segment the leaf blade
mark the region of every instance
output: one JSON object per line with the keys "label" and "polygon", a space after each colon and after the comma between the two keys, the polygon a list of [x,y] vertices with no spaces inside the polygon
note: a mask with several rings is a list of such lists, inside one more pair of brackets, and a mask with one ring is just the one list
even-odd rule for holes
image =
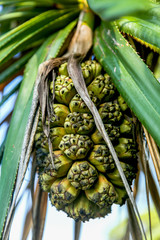
{"label": "leaf blade", "polygon": [[110,76],[111,76],[117,88],[129,106],[142,123],[147,129],[156,141],[159,146],[160,144],[159,128],[160,120],[160,111],[159,106],[160,102],[159,95],[160,89],[160,85],[151,72],[137,54],[119,32],[116,26],[114,26],[111,24],[103,23],[100,29],[97,30],[95,39],[94,50],[96,56]]}
{"label": "leaf blade", "polygon": [[[10,155],[12,154],[11,158],[12,160],[18,158],[20,149],[19,149],[21,146],[18,147],[18,143],[17,142],[18,140],[14,141],[13,138],[17,139],[16,138],[16,134],[18,139],[22,141],[24,133],[24,131],[23,127],[18,127],[20,126],[16,125],[17,119],[19,123],[21,121],[26,127],[27,121],[27,117],[29,114],[29,112],[32,100],[32,90],[34,82],[38,68],[38,63],[42,62],[44,60],[47,53],[44,47],[44,45],[39,51],[39,52],[32,57],[28,65],[27,64],[26,74],[30,72],[31,73],[32,71],[32,78],[31,78],[29,83],[27,84],[26,80],[23,81],[17,102],[15,107],[14,114],[12,118],[10,127],[6,143],[6,149],[8,148],[10,151],[5,150],[2,162],[1,174],[0,183],[1,203],[7,203],[7,206],[3,205],[3,209],[5,209],[5,212],[1,210],[0,228],[2,232],[3,226],[3,222],[5,218],[7,210],[9,206],[9,202],[8,199],[10,199],[12,190],[13,190],[13,187],[18,166],[18,159],[13,161],[14,163],[14,168],[12,165],[12,169],[9,176],[7,176],[7,169],[10,169]],[[5,192],[5,187],[6,177],[8,178],[8,182],[12,186],[8,186],[9,192]],[[20,96],[24,96],[25,94],[26,98],[24,99]],[[27,80],[27,77],[23,77],[26,78]],[[30,68],[31,70],[28,69]]]}
{"label": "leaf blade", "polygon": [[[30,111],[32,103],[32,96],[34,83],[36,78],[39,64],[43,62],[47,58],[48,52],[48,46],[54,41],[55,44],[55,39],[57,35],[53,34],[54,35],[50,36],[37,52],[32,57],[26,67],[24,78],[21,87],[17,101],[10,127],[7,139],[5,151],[3,156],[0,181],[0,194],[1,198],[0,203],[1,210],[0,227],[0,238],[2,233],[4,223],[11,198],[14,185],[18,168],[19,161],[26,125],[27,127],[28,118]],[[52,56],[53,58],[57,55],[64,40],[67,36],[66,32],[70,33],[72,27],[75,25],[71,23],[70,28],[65,28],[63,34],[61,34],[61,42],[58,34],[58,38],[59,46],[57,43],[57,49]],[[6,182],[8,183],[8,187],[6,189]],[[14,143],[14,148],[12,147]]]}
{"label": "leaf blade", "polygon": [[[63,15],[64,11],[63,11],[59,14],[55,14],[53,20],[48,23],[51,17],[50,14],[47,18],[46,13],[42,15],[42,20],[37,26],[37,18],[36,20],[36,24],[33,24],[33,22],[31,22],[31,27],[30,25],[22,24],[23,26],[18,27],[18,29],[11,31],[0,38],[1,44],[0,43],[0,48],[2,48],[0,52],[0,63],[2,64],[8,60],[10,58],[23,49],[29,44],[38,39],[56,31],[61,28],[68,24],[77,17],[78,11],[74,11],[67,13]],[[44,20],[46,24],[42,25]],[[54,12],[51,12],[51,16],[52,14]],[[29,35],[28,31],[30,31]]]}
{"label": "leaf blade", "polygon": [[149,1],[141,0],[142,1],[136,0],[118,0],[120,1],[114,0],[98,0],[100,1],[92,0],[88,0],[88,3],[91,9],[99,15],[101,19],[106,20],[111,20],[116,19],[122,16],[131,15],[139,11],[145,11],[150,5]]}
{"label": "leaf blade", "polygon": [[8,67],[3,71],[1,72],[0,77],[0,84],[5,82],[6,81],[11,77],[22,69],[27,62],[35,52],[35,50],[34,50],[32,51],[31,51],[25,55],[23,56],[15,62]]}
{"label": "leaf blade", "polygon": [[117,21],[118,25],[120,28],[120,30],[126,33],[143,41],[143,43],[147,46],[149,46],[154,50],[158,52],[160,52],[160,38],[159,40],[160,25],[156,25],[156,24],[144,19],[142,19],[135,17],[124,17],[126,18],[122,18]]}

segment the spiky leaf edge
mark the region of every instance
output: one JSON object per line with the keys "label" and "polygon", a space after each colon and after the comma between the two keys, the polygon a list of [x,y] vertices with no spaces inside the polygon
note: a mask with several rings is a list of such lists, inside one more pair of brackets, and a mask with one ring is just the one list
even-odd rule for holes
{"label": "spiky leaf edge", "polygon": [[[54,41],[55,44],[57,44],[56,51],[54,51],[54,55],[51,57],[56,57],[56,56],[60,50],[65,39],[71,31],[75,25],[74,21],[68,28],[60,31],[64,31],[64,34],[61,34],[61,40],[58,36],[57,41],[54,40],[57,34],[54,34],[48,38],[37,52],[33,56],[29,61],[26,67],[24,78],[19,94],[16,104],[13,116],[7,138],[7,140],[2,162],[1,176],[0,181],[0,194],[1,198],[0,205],[1,209],[0,230],[0,238],[2,235],[3,229],[8,209],[11,199],[14,188],[18,167],[19,162],[21,153],[23,140],[31,107],[32,102],[34,82],[35,82],[38,69],[39,65],[47,58],[48,50],[49,50],[48,46]],[[8,187],[6,189],[6,182],[8,183]]]}

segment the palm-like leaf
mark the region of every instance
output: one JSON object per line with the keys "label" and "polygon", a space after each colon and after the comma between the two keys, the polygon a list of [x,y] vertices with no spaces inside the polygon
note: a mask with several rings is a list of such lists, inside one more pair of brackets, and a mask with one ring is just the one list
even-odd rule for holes
{"label": "palm-like leaf", "polygon": [[[23,141],[32,104],[33,92],[39,65],[46,60],[61,55],[67,48],[71,33],[76,24],[80,10],[91,8],[94,12],[99,26],[95,25],[94,32],[95,31],[93,52],[104,68],[111,76],[117,88],[135,114],[155,140],[160,147],[159,127],[160,123],[159,98],[160,86],[158,82],[151,71],[143,61],[124,37],[120,31],[133,37],[141,43],[159,53],[160,52],[159,29],[160,4],[142,0],[138,1],[127,0],[115,1],[106,0],[100,1],[88,0],[89,8],[86,1],[79,1],[73,0],[67,1],[63,0],[57,1],[50,0],[42,1],[11,1],[0,1],[3,6],[0,18],[1,26],[0,31],[1,35],[0,40],[0,90],[3,91],[4,87],[17,76],[24,72],[22,83],[17,85],[8,95],[3,97],[1,105],[13,94],[19,89],[18,96],[6,138],[1,169],[0,188],[0,207],[1,211],[0,226],[1,235],[4,228],[5,221],[14,190],[15,183],[21,154]],[[90,17],[84,20],[86,24],[93,25],[93,19]],[[25,169],[27,166],[27,162],[25,162]],[[158,164],[158,173],[160,171]],[[18,53],[18,57],[14,56]],[[152,55],[154,59],[153,51]]]}

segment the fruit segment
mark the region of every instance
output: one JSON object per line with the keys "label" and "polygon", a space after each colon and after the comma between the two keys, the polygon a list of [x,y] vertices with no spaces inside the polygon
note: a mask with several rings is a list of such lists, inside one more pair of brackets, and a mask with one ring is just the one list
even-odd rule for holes
{"label": "fruit segment", "polygon": [[84,135],[89,133],[92,132],[93,129],[95,125],[94,120],[91,114],[89,113],[85,113],[73,112],[68,115],[65,120],[64,126],[66,133],[71,133],[75,134],[76,133]]}
{"label": "fruit segment", "polygon": [[85,191],[86,195],[88,199],[96,204],[101,208],[103,208],[113,204],[117,198],[117,194],[115,190],[113,185],[101,174],[99,174],[98,180],[95,184],[94,187],[92,187],[89,189]]}
{"label": "fruit segment", "polygon": [[96,77],[101,74],[101,72],[102,68],[100,64],[94,60],[88,60],[84,62],[81,65],[82,73],[84,78],[87,85]]}
{"label": "fruit segment", "polygon": [[76,161],[72,166],[69,171],[67,177],[68,179],[71,183],[76,189],[80,189],[85,190],[90,188],[95,182],[97,178],[98,174],[95,168],[95,167],[88,163],[88,161]]}
{"label": "fruit segment", "polygon": [[88,158],[91,163],[101,172],[103,173],[110,171],[111,171],[115,168],[115,164],[112,156],[109,151],[108,147],[105,145],[94,145],[94,147],[90,154],[89,158]]}
{"label": "fruit segment", "polygon": [[94,218],[92,219],[99,217],[99,218],[108,215],[111,211],[110,205],[109,207],[100,209],[97,205],[87,199],[83,192],[74,202],[66,206],[65,206],[64,210],[67,214],[68,216],[72,218],[76,221],[80,221],[78,220],[85,222],[85,221],[89,221],[89,219]]}
{"label": "fruit segment", "polygon": [[86,135],[72,134],[68,134],[64,135],[59,145],[59,147],[70,159],[74,160],[81,159],[85,158],[85,157],[90,149],[92,148],[93,144],[93,143],[90,138]]}
{"label": "fruit segment", "polygon": [[80,191],[74,188],[70,183],[67,178],[62,178],[64,179],[57,179],[52,185],[50,191],[50,199],[52,204],[56,206],[57,209],[61,209],[62,208],[66,205],[74,201],[78,195]]}

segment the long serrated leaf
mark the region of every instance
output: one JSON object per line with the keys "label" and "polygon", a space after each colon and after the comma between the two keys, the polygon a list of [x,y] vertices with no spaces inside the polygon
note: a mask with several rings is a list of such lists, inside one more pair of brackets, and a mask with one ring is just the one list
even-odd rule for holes
{"label": "long serrated leaf", "polygon": [[7,95],[3,96],[2,101],[0,103],[0,108],[2,106],[5,101],[7,101],[8,98],[13,94],[19,90],[20,86],[21,83],[20,83],[16,85]]}
{"label": "long serrated leaf", "polygon": [[[48,39],[36,54],[32,57],[27,66],[24,77],[24,80],[21,87],[12,118],[9,130],[5,147],[4,155],[2,161],[1,173],[0,184],[0,206],[1,210],[0,227],[0,235],[1,237],[4,222],[6,217],[14,186],[17,172],[22,144],[24,136],[25,129],[27,124],[29,114],[32,101],[32,91],[34,83],[37,73],[39,64],[45,60],[47,54],[47,50],[46,48],[50,42],[54,39],[55,36],[53,36]],[[7,189],[6,186],[6,181],[7,183]]]}
{"label": "long serrated leaf", "polygon": [[0,165],[1,163],[2,159],[5,146],[6,140],[6,135],[1,145],[0,146]]}
{"label": "long serrated leaf", "polygon": [[160,17],[160,3],[151,3],[150,5],[150,9],[149,7],[148,11],[145,12],[140,14],[134,15],[140,18],[148,21],[157,25],[160,25],[159,19]]}
{"label": "long serrated leaf", "polygon": [[[20,39],[18,38],[25,36],[23,35],[28,35],[28,34],[30,31],[34,31],[37,27],[37,29],[43,25],[47,24],[48,22],[52,21],[66,13],[66,11],[62,10],[49,10],[51,11],[47,11],[32,19],[31,19],[23,24],[15,28],[2,36],[1,35],[0,42],[0,48],[1,48],[5,45],[10,42],[15,42]],[[27,32],[28,30],[29,32]]]}
{"label": "long serrated leaf", "polygon": [[116,19],[122,16],[131,15],[137,12],[138,11],[144,11],[148,9],[150,5],[150,4],[149,0],[140,0],[142,1],[136,0],[97,0],[88,0],[88,3],[91,9],[99,15],[101,19],[106,20],[111,20]]}
{"label": "long serrated leaf", "polygon": [[34,16],[35,16],[45,11],[46,9],[46,11],[49,10],[47,6],[46,8],[38,7],[39,8],[34,7],[34,13],[33,12],[33,6],[32,9],[27,7],[23,7],[21,8],[16,6],[16,3],[13,7],[13,3],[11,6],[4,6],[3,4],[3,7],[0,13],[0,16],[7,15],[7,14],[11,14],[12,17],[12,13],[14,15],[15,13],[19,13],[20,11],[20,13],[25,15],[26,12],[26,16],[27,15],[32,12],[32,14],[35,14]]}
{"label": "long serrated leaf", "polygon": [[70,5],[75,4],[77,4],[82,1],[76,0],[53,0],[54,3],[56,3],[64,5],[69,5],[72,4]]}
{"label": "long serrated leaf", "polygon": [[20,19],[25,19],[33,17],[37,15],[38,14],[35,10],[34,12],[32,11],[28,11],[23,12],[14,12],[6,14],[2,14],[0,17],[0,22],[6,21],[10,21]]}
{"label": "long serrated leaf", "polygon": [[[146,19],[142,19],[137,17],[126,17],[122,18],[117,21],[118,25],[120,28],[120,30],[130,35],[139,39],[140,40],[142,40],[145,45],[150,47],[152,49],[160,53],[160,40],[159,36],[160,30],[160,24],[156,25],[158,24],[153,23]],[[157,16],[154,16],[154,20],[156,17]],[[159,20],[159,19],[160,18],[156,19]]]}
{"label": "long serrated leaf", "polygon": [[[73,11],[69,13],[64,14],[64,11],[57,11],[56,14],[54,10],[40,15],[40,20],[37,16],[35,23],[34,20],[35,18],[30,20],[19,27],[18,26],[15,30],[11,31],[0,38],[0,48],[2,48],[0,52],[0,63],[2,64],[15,54],[25,48],[29,44],[34,41],[49,34],[54,32],[59,29],[63,27],[74,19],[75,19],[78,13],[78,11]],[[29,23],[29,25],[26,24]]]}
{"label": "long serrated leaf", "polygon": [[6,81],[11,77],[21,70],[27,62],[35,52],[35,50],[31,51],[25,55],[23,56],[15,62],[8,67],[2,72],[1,71],[0,78],[0,84]]}
{"label": "long serrated leaf", "polygon": [[[55,34],[49,38],[38,51],[31,59],[28,64],[26,68],[24,78],[16,105],[13,118],[12,119],[7,139],[6,146],[3,159],[2,168],[2,173],[0,181],[0,194],[1,198],[0,203],[0,207],[4,206],[1,212],[0,225],[0,230],[2,235],[3,226],[9,205],[12,195],[13,187],[15,182],[16,176],[18,170],[18,166],[22,149],[22,144],[24,140],[25,132],[32,103],[32,97],[34,82],[35,82],[39,65],[46,59],[49,51],[48,45],[55,39]],[[53,57],[57,55],[64,41],[67,36],[66,32],[70,33],[71,29],[71,26],[65,28],[61,37],[61,42],[59,38],[57,38],[58,44],[54,41],[57,51],[55,51]],[[26,165],[27,164],[25,161],[23,172],[25,173]],[[8,182],[8,186],[6,190],[5,186],[6,181]],[[18,191],[14,194],[17,195],[20,186],[17,186]],[[23,179],[19,179],[20,184]],[[75,24],[71,24],[73,28]],[[23,173],[22,177],[24,177]],[[13,205],[14,208],[14,202]]]}
{"label": "long serrated leaf", "polygon": [[77,22],[78,21],[74,21],[72,22],[66,26],[66,28],[61,30],[58,34],[54,41],[52,43],[50,47],[49,53],[47,59],[47,60],[51,58],[56,55],[57,50],[59,51],[62,45],[69,34],[73,29],[75,26]]}
{"label": "long serrated leaf", "polygon": [[53,2],[52,0],[40,1],[32,1],[34,0],[30,1],[16,0],[11,1],[11,0],[9,1],[5,0],[1,0],[3,1],[0,1],[0,4],[6,6],[13,4],[15,5],[18,4],[32,5],[35,6],[52,6]]}
{"label": "long serrated leaf", "polygon": [[152,73],[138,55],[128,43],[120,33],[117,28],[114,24],[106,23],[102,23],[102,27],[97,29],[94,41],[94,52],[98,60],[100,61],[104,68],[112,78],[114,83],[121,94],[130,107],[138,118],[150,133],[153,137],[160,147],[160,137],[159,133],[160,117],[160,100],[159,96],[160,90],[160,84],[155,78]]}

